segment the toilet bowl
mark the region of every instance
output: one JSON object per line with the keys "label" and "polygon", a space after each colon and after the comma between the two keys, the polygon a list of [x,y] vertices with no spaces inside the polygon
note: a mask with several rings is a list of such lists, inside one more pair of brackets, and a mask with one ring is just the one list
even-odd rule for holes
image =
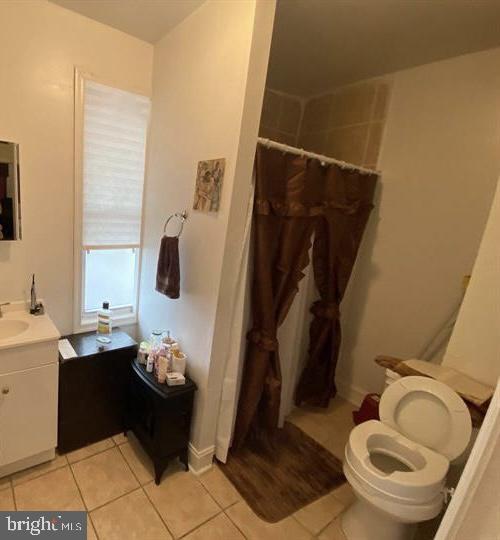
{"label": "toilet bowl", "polygon": [[464,402],[457,393],[443,383],[427,377],[413,376],[402,378],[392,383],[382,395],[379,410],[380,421],[371,420],[355,427],[351,432],[346,446],[343,467],[344,473],[356,496],[356,501],[341,517],[342,528],[348,540],[404,540],[411,539],[417,523],[434,518],[443,506],[446,475],[451,461],[455,459],[466,449],[471,433],[471,421],[470,414]]}

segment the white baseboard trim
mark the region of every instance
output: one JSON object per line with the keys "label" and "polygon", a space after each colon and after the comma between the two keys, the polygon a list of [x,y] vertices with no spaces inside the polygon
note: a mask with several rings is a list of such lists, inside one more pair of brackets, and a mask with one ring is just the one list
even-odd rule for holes
{"label": "white baseboard trim", "polygon": [[364,389],[346,382],[346,381],[337,378],[336,381],[335,380],[338,393],[341,397],[348,401],[352,404],[358,407],[360,406],[365,396],[370,392]]}
{"label": "white baseboard trim", "polygon": [[213,445],[202,450],[199,450],[191,444],[190,442],[188,446],[189,452],[189,468],[194,474],[198,475],[208,470],[212,467],[214,455],[215,455],[215,446]]}

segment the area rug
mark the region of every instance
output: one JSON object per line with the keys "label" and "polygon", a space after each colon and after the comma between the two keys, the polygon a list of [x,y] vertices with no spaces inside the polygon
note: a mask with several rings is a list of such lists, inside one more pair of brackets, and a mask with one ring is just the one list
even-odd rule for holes
{"label": "area rug", "polygon": [[221,469],[255,513],[265,521],[273,523],[281,520],[326,494],[334,488],[345,482],[341,461],[293,424],[286,422],[284,428],[277,434],[272,445],[253,442],[235,452],[231,452],[226,464],[220,464]]}

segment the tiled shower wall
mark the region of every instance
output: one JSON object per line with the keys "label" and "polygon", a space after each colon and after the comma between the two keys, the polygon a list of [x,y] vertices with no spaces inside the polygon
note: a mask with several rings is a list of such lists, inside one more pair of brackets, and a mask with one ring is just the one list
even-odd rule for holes
{"label": "tiled shower wall", "polygon": [[269,89],[265,90],[259,135],[282,143],[295,146],[298,142],[299,136],[299,131],[303,108],[302,98]]}
{"label": "tiled shower wall", "polygon": [[311,98],[302,98],[267,89],[265,94],[260,129],[261,136],[292,145],[359,165],[376,169],[389,97],[391,80],[387,78],[366,81],[339,88],[327,94]]}
{"label": "tiled shower wall", "polygon": [[299,147],[359,165],[375,168],[377,164],[390,90],[390,79],[377,79],[346,86],[324,95],[307,100],[305,106],[299,139]]}

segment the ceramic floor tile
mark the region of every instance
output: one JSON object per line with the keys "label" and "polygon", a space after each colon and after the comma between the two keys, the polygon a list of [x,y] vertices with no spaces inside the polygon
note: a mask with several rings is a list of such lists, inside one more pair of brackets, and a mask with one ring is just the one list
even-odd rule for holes
{"label": "ceramic floor tile", "polygon": [[316,407],[306,406],[294,409],[287,419],[293,423],[326,448],[340,459],[343,459],[345,445],[348,439],[350,432],[354,427],[352,416],[352,412],[355,408],[351,403],[339,397],[337,397],[330,401],[329,407],[325,409]]}
{"label": "ceramic floor tile", "polygon": [[140,446],[137,441],[132,440],[121,445],[120,445],[119,449],[123,455],[128,464],[139,481],[141,485],[148,483],[154,478],[154,468],[151,460]]}
{"label": "ceramic floor tile", "polygon": [[337,423],[334,432],[329,434],[326,440],[320,443],[335,456],[342,461],[344,459],[345,447],[349,438],[350,433],[354,426],[354,424],[351,425],[346,423]]}
{"label": "ceramic floor tile", "polygon": [[0,478],[0,491],[11,487],[11,478],[10,476],[7,476]]}
{"label": "ceramic floor tile", "polygon": [[349,483],[346,482],[332,491],[332,495],[338,500],[342,503],[345,508],[349,506],[354,502],[356,498],[354,493]]}
{"label": "ceramic floor tile", "polygon": [[331,431],[333,432],[340,427],[344,429],[352,430],[355,426],[352,415],[352,411],[355,409],[348,403],[348,407],[341,410],[333,413],[327,416],[327,422],[329,423]]}
{"label": "ceramic floor tile", "polygon": [[244,501],[240,501],[226,510],[228,516],[248,540],[308,540],[312,539],[312,535],[296,520],[290,516],[276,523],[269,523],[262,520],[256,515]]}
{"label": "ceramic floor tile", "polygon": [[331,400],[329,407],[326,410],[326,414],[331,418],[341,418],[348,419],[352,422],[352,411],[358,408],[346,400],[338,396]]}
{"label": "ceramic floor tile", "polygon": [[11,488],[0,491],[0,511],[11,511],[15,510],[15,505],[13,496],[13,492]]}
{"label": "ceramic floor tile", "polygon": [[197,479],[190,472],[176,472],[163,479],[160,485],[156,486],[153,482],[144,487],[147,494],[164,520],[172,534],[177,538],[189,532],[221,511],[220,507],[216,503]]}
{"label": "ceramic floor tile", "polygon": [[98,537],[103,540],[168,540],[172,538],[159,516],[142,490],[139,489],[101,507],[91,513],[92,520],[95,525]]}
{"label": "ceramic floor tile", "polygon": [[137,481],[130,470],[118,448],[114,447],[101,453],[71,465],[77,482],[89,511],[133,490],[139,486]]}
{"label": "ceramic floor tile", "polygon": [[308,419],[312,418],[319,417],[317,413],[315,408],[310,410],[303,407],[294,407],[291,412],[286,418],[286,420],[295,424],[299,423],[303,418]]}
{"label": "ceramic floor tile", "polygon": [[241,533],[225,514],[221,513],[183,538],[183,540],[245,540],[245,537]]}
{"label": "ceramic floor tile", "polygon": [[70,464],[92,456],[115,446],[114,441],[110,438],[108,438],[77,450],[70,452],[66,455]]}
{"label": "ceramic floor tile", "polygon": [[318,540],[347,540],[342,530],[340,523],[340,518],[336,518],[318,537]]}
{"label": "ceramic floor tile", "polygon": [[320,417],[308,414],[302,411],[298,412],[294,412],[288,419],[290,421],[312,438],[316,440],[318,443],[323,444],[327,441],[330,434],[329,432],[330,426]]}
{"label": "ceramic floor tile", "polygon": [[309,416],[313,416],[317,418],[321,418],[339,414],[340,413],[344,413],[344,411],[353,407],[353,405],[339,396],[337,396],[330,400],[328,407],[327,408],[311,406],[306,404],[299,407],[294,407],[291,414],[294,415],[301,414],[305,414]]}
{"label": "ceramic floor tile", "polygon": [[329,494],[317,500],[296,512],[294,516],[297,520],[313,534],[316,535],[343,511],[344,506],[338,499],[334,497],[333,493],[329,493]]}
{"label": "ceramic floor tile", "polygon": [[120,445],[125,443],[128,441],[128,437],[126,436],[122,433],[119,434],[112,437],[113,440],[116,445]]}
{"label": "ceramic floor tile", "polygon": [[87,540],[98,540],[96,535],[95,530],[91,521],[90,516],[87,515]]}
{"label": "ceramic floor tile", "polygon": [[71,472],[68,466],[67,466],[43,475],[35,479],[23,483],[14,487],[15,498],[18,510],[84,510],[85,508],[78,489]]}
{"label": "ceramic floor tile", "polygon": [[50,461],[27,469],[13,474],[12,477],[12,482],[14,486],[41,476],[41,475],[51,471],[56,470],[67,465],[67,461],[66,456],[62,455],[57,455],[54,459]]}
{"label": "ceramic floor tile", "polygon": [[214,465],[210,470],[198,477],[199,480],[219,505],[224,509],[242,499],[238,492],[217,465]]}

